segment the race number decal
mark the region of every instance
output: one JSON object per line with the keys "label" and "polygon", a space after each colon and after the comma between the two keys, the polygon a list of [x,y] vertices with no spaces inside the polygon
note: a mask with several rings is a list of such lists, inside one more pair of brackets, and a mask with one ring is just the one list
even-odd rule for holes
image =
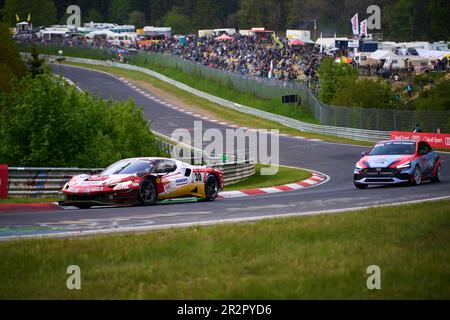
{"label": "race number decal", "polygon": [[196,182],[200,182],[202,181],[202,177],[201,173],[194,173],[194,181]]}

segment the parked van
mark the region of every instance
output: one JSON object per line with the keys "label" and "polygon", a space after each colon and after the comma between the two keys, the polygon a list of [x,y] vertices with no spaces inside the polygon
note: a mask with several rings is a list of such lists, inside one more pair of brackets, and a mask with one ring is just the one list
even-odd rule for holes
{"label": "parked van", "polygon": [[395,57],[388,57],[385,61],[384,65],[383,66],[384,69],[389,69],[392,63],[392,67],[394,70],[405,69],[406,66],[407,68],[407,65],[405,65],[405,60],[409,58],[406,57],[397,56]]}

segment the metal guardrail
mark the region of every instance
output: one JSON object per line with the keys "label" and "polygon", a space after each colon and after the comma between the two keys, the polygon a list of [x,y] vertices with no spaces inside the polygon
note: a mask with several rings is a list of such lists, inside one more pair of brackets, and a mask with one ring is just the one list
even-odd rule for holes
{"label": "metal guardrail", "polygon": [[[74,175],[85,174],[95,174],[100,172],[104,169],[98,168],[91,169],[87,168],[55,168],[33,167],[8,167],[8,197],[51,197],[58,196],[65,183],[69,181]],[[255,173],[255,164],[246,162],[232,162],[213,165],[210,166],[224,171],[224,181],[226,185],[229,185],[251,176]]]}
{"label": "metal guardrail", "polygon": [[[302,131],[315,133],[345,138],[372,142],[389,138],[389,131],[383,131],[360,129],[332,126],[318,125],[304,122],[294,119],[253,108],[226,100],[201,91],[184,84],[151,70],[137,66],[112,62],[70,57],[65,57],[66,61],[90,64],[104,66],[110,66],[129,70],[138,71],[147,74],[172,85],[180,89],[188,92],[212,102],[237,111],[248,114],[279,123],[286,126]],[[56,59],[61,57],[47,56]]]}

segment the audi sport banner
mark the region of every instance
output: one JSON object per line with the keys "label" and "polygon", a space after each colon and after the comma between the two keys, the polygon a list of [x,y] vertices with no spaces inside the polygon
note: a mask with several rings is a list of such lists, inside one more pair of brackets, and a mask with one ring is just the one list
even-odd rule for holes
{"label": "audi sport banner", "polygon": [[352,18],[351,20],[352,26],[353,35],[359,35],[359,24],[358,13],[356,13]]}
{"label": "audi sport banner", "polygon": [[450,134],[425,133],[405,132],[400,132],[394,131],[389,133],[392,140],[412,140],[410,139],[424,141],[430,144],[434,148],[445,148],[450,149]]}

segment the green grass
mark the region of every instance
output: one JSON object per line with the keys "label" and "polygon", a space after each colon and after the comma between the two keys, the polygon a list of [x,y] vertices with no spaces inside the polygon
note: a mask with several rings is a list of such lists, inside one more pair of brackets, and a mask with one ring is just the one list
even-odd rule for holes
{"label": "green grass", "polygon": [[305,132],[284,126],[276,122],[267,120],[226,108],[222,106],[209,101],[177,88],[160,80],[140,72],[111,67],[101,66],[96,66],[87,64],[68,62],[63,62],[66,64],[83,67],[106,72],[125,78],[131,81],[141,81],[146,82],[175,96],[184,103],[196,106],[206,110],[221,120],[240,125],[254,128],[275,129],[279,129],[281,133],[310,138],[321,139],[325,141],[366,146],[371,146],[372,143],[364,141],[355,140],[320,134]]}
{"label": "green grass", "polygon": [[24,203],[38,203],[53,202],[57,202],[63,200],[63,198],[57,197],[48,197],[44,198],[34,197],[25,197],[23,198],[12,198],[0,199],[0,204],[5,204]]}
{"label": "green grass", "polygon": [[230,83],[220,83],[212,79],[208,79],[194,73],[188,73],[178,68],[173,68],[161,65],[157,63],[153,63],[144,60],[144,56],[137,56],[129,61],[138,66],[150,69],[201,91],[208,93],[221,98],[268,112],[285,116],[302,121],[319,124],[319,120],[315,119],[310,110],[305,106],[299,106],[295,107],[290,105],[283,104],[281,101],[281,95],[270,99],[265,99],[258,97],[251,93],[246,93],[234,88]]}
{"label": "green grass", "polygon": [[[108,235],[84,238],[48,239],[13,241],[0,243],[0,255],[2,259],[0,266],[0,299],[386,299],[450,299],[450,257],[450,201],[371,209],[350,213],[269,220],[248,224],[238,224],[158,231],[141,234]],[[67,267],[74,264],[81,268],[81,291],[66,289]],[[366,283],[368,276],[366,270],[369,265],[378,265],[381,269],[381,290],[367,290]]]}
{"label": "green grass", "polygon": [[292,183],[298,182],[307,179],[311,177],[311,173],[308,171],[296,168],[291,167],[279,166],[277,174],[269,176],[265,175],[261,175],[261,168],[266,166],[259,164],[256,167],[256,174],[244,180],[232,185],[225,186],[224,191],[239,190],[245,189],[260,188],[276,186]]}
{"label": "green grass", "polygon": [[[98,49],[85,49],[76,47],[70,48],[72,47],[66,47],[54,45],[47,45],[43,46],[38,44],[38,50],[40,54],[54,55],[58,55],[59,50],[63,50],[63,56],[68,56],[73,57],[90,59],[99,60],[106,60],[111,58],[111,55],[106,52],[106,51]],[[31,44],[16,44],[20,52],[31,52]]]}

